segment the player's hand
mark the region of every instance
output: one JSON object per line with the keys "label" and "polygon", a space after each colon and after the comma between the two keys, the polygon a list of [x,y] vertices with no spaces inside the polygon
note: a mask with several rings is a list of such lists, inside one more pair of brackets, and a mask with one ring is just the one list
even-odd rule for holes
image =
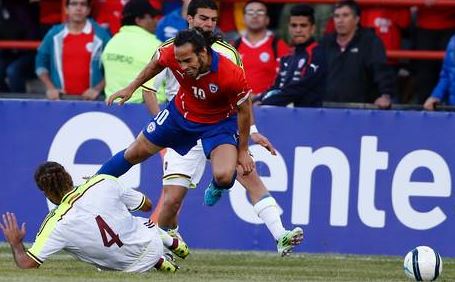
{"label": "player's hand", "polygon": [[46,97],[51,100],[59,100],[60,98],[60,90],[58,89],[48,89],[46,92]]}
{"label": "player's hand", "polygon": [[7,213],[2,215],[3,221],[3,225],[1,222],[0,224],[0,228],[3,232],[7,241],[12,245],[16,245],[21,244],[26,234],[25,223],[22,223],[22,225],[20,229],[17,223],[16,217],[14,213],[7,212]]}
{"label": "player's hand", "polygon": [[94,100],[98,97],[99,93],[100,92],[92,88],[89,88],[81,95],[84,100]]}
{"label": "player's hand", "polygon": [[374,104],[379,107],[377,108],[384,109],[389,109],[391,106],[391,100],[389,95],[388,94],[384,94],[382,95],[374,101]]}
{"label": "player's hand", "polygon": [[248,151],[244,150],[240,150],[238,153],[238,163],[241,167],[243,171],[243,175],[247,175],[251,173],[255,168],[255,163]]}
{"label": "player's hand", "polygon": [[268,139],[268,138],[257,132],[251,134],[251,138],[255,143],[260,145],[267,149],[272,155],[276,155],[276,153],[275,149],[272,144]]}
{"label": "player's hand", "polygon": [[132,91],[127,87],[116,92],[110,96],[106,99],[106,104],[108,105],[112,105],[114,101],[118,98],[120,98],[119,104],[122,105],[131,98],[132,95],[134,91]]}
{"label": "player's hand", "polygon": [[424,109],[430,111],[431,111],[435,110],[435,106],[439,104],[440,102],[441,101],[437,98],[433,97],[430,96],[425,102],[423,106]]}

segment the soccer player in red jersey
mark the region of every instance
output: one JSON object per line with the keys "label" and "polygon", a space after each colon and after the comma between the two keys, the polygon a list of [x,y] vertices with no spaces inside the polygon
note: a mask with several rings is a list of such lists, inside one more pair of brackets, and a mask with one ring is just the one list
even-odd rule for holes
{"label": "soccer player in red jersey", "polygon": [[201,139],[206,156],[211,159],[213,177],[212,184],[218,189],[228,189],[232,187],[235,180],[237,163],[241,167],[244,174],[249,174],[254,168],[254,162],[248,152],[248,141],[251,118],[250,110],[251,104],[249,97],[250,90],[246,82],[243,69],[224,57],[213,51],[210,47],[217,38],[212,33],[192,29],[179,32],[174,41],[166,43],[159,49],[151,61],[141,73],[125,88],[113,94],[107,101],[110,106],[116,98],[121,98],[120,105],[128,100],[136,89],[167,67],[171,69],[181,86],[176,98],[170,103],[168,107],[158,114],[127,149],[118,153],[102,166],[98,173],[112,175],[117,177],[125,173],[133,165],[141,162],[165,147],[171,147],[183,156]]}

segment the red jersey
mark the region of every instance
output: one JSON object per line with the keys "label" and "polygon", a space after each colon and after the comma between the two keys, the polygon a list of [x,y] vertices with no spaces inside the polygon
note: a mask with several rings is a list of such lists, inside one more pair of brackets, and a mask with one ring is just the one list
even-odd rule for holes
{"label": "red jersey", "polygon": [[170,68],[180,85],[180,89],[174,99],[177,110],[188,120],[194,122],[208,124],[212,124],[217,123],[236,113],[236,107],[248,99],[250,90],[246,81],[243,69],[224,57],[214,51],[210,50],[212,59],[210,69],[207,73],[199,75],[196,79],[186,76],[176,60],[174,50],[174,45],[172,42],[161,46],[158,50],[158,62],[161,66]]}
{"label": "red jersey", "polygon": [[117,33],[120,28],[121,24],[121,16],[123,7],[127,1],[123,0],[97,0],[92,2],[92,9],[91,14],[96,21],[102,26],[108,28],[112,34]]}
{"label": "red jersey", "polygon": [[401,30],[409,27],[411,20],[411,13],[408,7],[401,9],[393,8],[375,7],[367,6],[362,9],[361,20],[361,24],[363,27],[374,28],[378,37],[380,37],[387,50],[397,50],[401,49]]}
{"label": "red jersey", "polygon": [[290,48],[283,40],[279,40],[277,43],[276,57],[273,48],[273,35],[270,31],[265,38],[254,45],[249,42],[245,37],[242,37],[240,44],[237,49],[242,58],[247,80],[252,89],[253,93],[257,94],[266,91],[274,82],[279,66],[279,62],[278,58],[282,57],[290,53]]}
{"label": "red jersey", "polygon": [[63,39],[62,64],[64,87],[65,93],[71,95],[82,95],[84,91],[88,89],[90,85],[90,62],[92,54],[93,39],[94,37],[93,29],[86,26],[81,34],[72,34],[68,33]]}
{"label": "red jersey", "polygon": [[63,21],[62,13],[63,7],[62,1],[48,0],[40,0],[39,2],[40,16],[40,24],[48,25],[52,25],[60,23]]}
{"label": "red jersey", "polygon": [[455,28],[455,8],[446,7],[419,7],[417,18],[417,27],[432,30],[451,29]]}

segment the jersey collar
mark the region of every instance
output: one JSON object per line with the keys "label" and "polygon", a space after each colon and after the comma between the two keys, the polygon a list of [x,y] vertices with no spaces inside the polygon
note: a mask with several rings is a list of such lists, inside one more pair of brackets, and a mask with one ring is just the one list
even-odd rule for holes
{"label": "jersey collar", "polygon": [[210,69],[211,72],[218,72],[219,62],[219,54],[217,52],[210,48],[211,55],[212,59]]}
{"label": "jersey collar", "polygon": [[199,79],[204,76],[212,72],[218,72],[219,64],[219,56],[220,56],[217,52],[210,48],[209,53],[210,51],[211,57],[211,61],[210,70],[202,74],[199,74],[196,79]]}

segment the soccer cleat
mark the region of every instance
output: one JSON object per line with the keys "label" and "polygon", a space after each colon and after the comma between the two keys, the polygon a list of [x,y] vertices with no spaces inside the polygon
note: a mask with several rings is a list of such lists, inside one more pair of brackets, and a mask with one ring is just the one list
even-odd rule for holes
{"label": "soccer cleat", "polygon": [[302,242],[303,238],[303,232],[302,228],[298,227],[297,227],[292,230],[287,231],[281,236],[277,242],[277,248],[278,252],[282,257],[285,256],[289,256],[292,252],[294,247],[298,245]]}
{"label": "soccer cleat", "polygon": [[168,229],[167,231],[168,235],[172,237],[173,238],[183,241],[183,239],[181,235],[178,231],[178,227],[173,229]]}
{"label": "soccer cleat", "polygon": [[174,262],[172,258],[168,257],[168,255],[165,255],[160,258],[160,261],[156,267],[159,271],[166,272],[174,273],[175,272],[179,269],[178,265]]}
{"label": "soccer cleat", "polygon": [[220,199],[222,195],[223,191],[222,189],[218,189],[214,187],[213,183],[211,182],[209,186],[205,191],[204,198],[204,204],[207,206],[212,206],[216,204]]}
{"label": "soccer cleat", "polygon": [[172,246],[169,247],[169,251],[170,250],[177,256],[183,259],[185,259],[190,253],[188,245],[182,240],[180,240],[176,238],[174,238]]}

